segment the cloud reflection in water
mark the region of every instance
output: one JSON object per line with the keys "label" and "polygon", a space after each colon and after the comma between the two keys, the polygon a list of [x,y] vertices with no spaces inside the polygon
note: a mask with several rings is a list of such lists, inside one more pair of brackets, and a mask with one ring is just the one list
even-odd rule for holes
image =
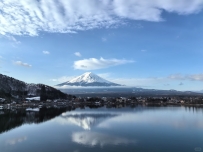
{"label": "cloud reflection in water", "polygon": [[6,143],[10,145],[14,145],[18,143],[20,143],[28,139],[27,138],[26,136],[22,136],[24,137],[20,137],[7,140]]}
{"label": "cloud reflection in water", "polygon": [[72,134],[72,141],[76,143],[85,145],[89,146],[93,146],[100,145],[98,146],[113,145],[128,144],[132,144],[137,142],[135,140],[131,140],[124,138],[113,136],[101,133],[93,132],[76,132]]}

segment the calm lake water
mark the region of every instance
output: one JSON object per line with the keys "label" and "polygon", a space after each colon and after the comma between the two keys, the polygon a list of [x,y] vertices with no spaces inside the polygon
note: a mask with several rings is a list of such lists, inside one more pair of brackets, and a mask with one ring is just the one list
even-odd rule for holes
{"label": "calm lake water", "polygon": [[148,152],[186,152],[203,151],[203,108],[185,107],[149,107],[137,106],[135,107],[111,108],[102,107],[98,108],[88,108],[90,107],[72,109],[72,107],[60,109],[41,109],[40,112],[25,112],[25,110],[15,111],[0,111],[0,152],[83,152]]}

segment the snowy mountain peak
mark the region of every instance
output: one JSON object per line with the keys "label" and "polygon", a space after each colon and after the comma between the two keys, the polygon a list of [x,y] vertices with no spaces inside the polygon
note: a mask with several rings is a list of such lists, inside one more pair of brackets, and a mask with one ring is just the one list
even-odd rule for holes
{"label": "snowy mountain peak", "polygon": [[108,83],[112,83],[102,78],[91,72],[87,72],[83,74],[82,75],[75,78],[69,81],[70,83],[81,82],[91,83],[94,82]]}
{"label": "snowy mountain peak", "polygon": [[121,86],[121,85],[114,83],[111,82],[106,80],[91,72],[87,72],[71,80],[61,84],[56,85],[58,86],[62,86],[66,85],[75,86]]}

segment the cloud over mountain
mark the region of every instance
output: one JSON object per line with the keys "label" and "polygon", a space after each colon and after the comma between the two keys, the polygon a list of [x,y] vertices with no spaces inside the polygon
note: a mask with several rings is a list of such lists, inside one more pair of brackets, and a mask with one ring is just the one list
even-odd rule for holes
{"label": "cloud over mountain", "polygon": [[130,63],[135,62],[131,60],[127,60],[123,59],[122,60],[118,59],[105,59],[101,57],[100,59],[94,58],[85,59],[76,61],[74,63],[74,67],[75,69],[86,70],[93,70],[107,68],[112,66],[116,66],[118,65]]}
{"label": "cloud over mountain", "polygon": [[176,13],[182,15],[190,14],[200,12],[203,6],[203,0],[149,0],[151,1],[143,0],[102,0],[98,1],[92,0],[2,0],[0,3],[0,35],[24,35],[37,36],[41,32],[49,32],[53,33],[57,32],[62,33],[74,33],[78,31],[91,29],[98,28],[107,28],[119,25],[123,23],[123,19],[137,20],[152,21],[158,22],[164,20],[162,16],[163,11]]}

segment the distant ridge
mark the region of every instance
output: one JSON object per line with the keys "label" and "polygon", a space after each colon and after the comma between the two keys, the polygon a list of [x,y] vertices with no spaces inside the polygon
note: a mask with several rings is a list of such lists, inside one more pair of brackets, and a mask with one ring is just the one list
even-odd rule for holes
{"label": "distant ridge", "polygon": [[122,86],[122,85],[111,82],[102,78],[95,74],[91,72],[87,72],[77,77],[72,79],[72,80],[56,85],[57,86],[66,86],[64,85],[73,86],[81,86],[86,87],[90,86],[94,87],[92,86],[101,87],[117,86]]}

